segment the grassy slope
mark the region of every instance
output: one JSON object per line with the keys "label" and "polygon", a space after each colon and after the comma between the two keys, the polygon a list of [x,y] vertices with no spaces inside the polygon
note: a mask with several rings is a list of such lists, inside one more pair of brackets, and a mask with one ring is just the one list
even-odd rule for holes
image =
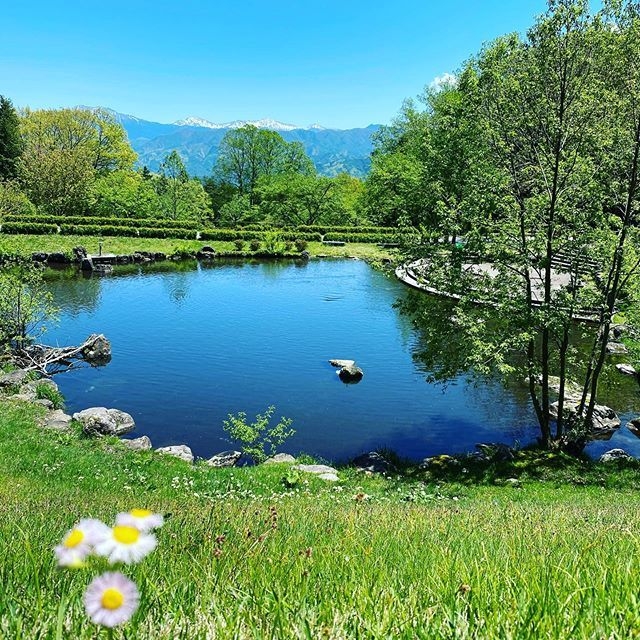
{"label": "grassy slope", "polygon": [[[415,473],[390,479],[371,478],[343,469],[338,486],[311,478],[292,490],[282,486],[283,466],[225,470],[208,469],[152,454],[128,452],[115,440],[93,441],[37,428],[38,408],[0,400],[0,638],[95,638],[99,636],[83,614],[80,596],[94,571],[57,570],[51,549],[76,520],[90,515],[111,522],[116,512],[141,505],[171,515],[159,533],[159,548],[139,565],[125,570],[139,584],[144,600],[132,622],[115,638],[498,638],[628,638],[640,635],[637,577],[639,572],[640,468],[634,463],[626,470],[524,455],[503,467],[475,467],[436,479]],[[512,476],[520,477],[520,487],[503,480]]]}
{"label": "grassy slope", "polygon": [[[29,256],[34,252],[71,252],[72,248],[79,245],[83,246],[91,253],[97,253],[101,239],[104,253],[131,254],[136,251],[150,251],[171,254],[180,251],[196,252],[204,245],[212,246],[220,253],[234,252],[235,248],[233,242],[222,242],[168,239],[113,237],[100,238],[96,236],[88,237],[80,236],[36,235],[12,235],[0,234],[0,255],[16,253]],[[307,250],[313,255],[325,255],[337,257],[355,256],[373,260],[388,257],[389,251],[370,244],[350,243],[342,247],[327,246],[316,242],[310,242]]]}

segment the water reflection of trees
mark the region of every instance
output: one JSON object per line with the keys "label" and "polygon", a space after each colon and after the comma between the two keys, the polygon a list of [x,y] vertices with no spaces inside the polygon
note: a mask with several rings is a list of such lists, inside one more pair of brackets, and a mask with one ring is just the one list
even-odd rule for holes
{"label": "water reflection of trees", "polygon": [[[507,325],[494,309],[484,306],[465,308],[465,323],[460,323],[456,311],[458,302],[413,291],[409,291],[395,306],[410,319],[416,332],[412,358],[429,383],[452,384],[464,378],[469,384],[469,393],[488,394],[493,397],[486,402],[498,402],[498,397],[489,391],[498,385],[509,394],[511,400],[521,407],[529,407],[529,397],[526,380],[519,378],[517,373],[522,355],[517,351],[505,351],[503,362],[497,367],[488,361],[483,369],[476,368],[470,356],[470,350],[485,341],[495,343],[505,339],[501,330]],[[610,357],[601,378],[599,389],[599,401],[612,407],[619,412],[640,411],[640,388],[634,379],[620,375],[614,365],[622,360]],[[576,339],[571,346],[571,361],[576,379],[580,379],[586,364],[590,342],[575,331]]]}
{"label": "water reflection of trees", "polygon": [[74,269],[54,270],[47,272],[46,277],[47,285],[53,296],[53,303],[62,313],[75,317],[82,313],[94,313],[99,306],[101,295],[101,281],[100,277],[84,278],[79,275],[78,271]]}

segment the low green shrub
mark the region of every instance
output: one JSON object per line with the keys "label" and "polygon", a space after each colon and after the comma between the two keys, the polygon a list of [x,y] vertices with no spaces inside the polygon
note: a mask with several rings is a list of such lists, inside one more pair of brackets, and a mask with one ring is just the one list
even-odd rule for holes
{"label": "low green shrub", "polygon": [[228,419],[223,421],[223,429],[235,440],[241,443],[243,453],[250,456],[258,464],[277,453],[277,448],[289,438],[295,434],[295,430],[291,428],[292,419],[281,417],[279,422],[274,426],[269,425],[276,408],[271,404],[263,414],[257,414],[255,422],[247,424],[247,417],[245,411],[237,414],[229,414]]}
{"label": "low green shrub", "polygon": [[64,397],[58,389],[52,385],[45,382],[41,383],[37,384],[35,390],[37,399],[45,399],[51,401],[54,409],[64,409]]}

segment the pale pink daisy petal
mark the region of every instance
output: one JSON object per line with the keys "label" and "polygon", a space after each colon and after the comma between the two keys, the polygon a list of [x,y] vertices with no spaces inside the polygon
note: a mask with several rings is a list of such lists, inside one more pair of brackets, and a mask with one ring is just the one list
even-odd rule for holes
{"label": "pale pink daisy petal", "polygon": [[137,609],[139,600],[139,593],[135,584],[121,573],[112,572],[104,574],[94,579],[88,586],[84,596],[84,603],[87,614],[94,623],[108,627],[113,627],[128,621]]}
{"label": "pale pink daisy petal", "polygon": [[154,513],[152,511],[144,509],[133,509],[126,513],[119,513],[116,519],[116,524],[121,525],[126,525],[135,527],[142,531],[149,531],[161,527],[164,523],[163,515]]}
{"label": "pale pink daisy petal", "polygon": [[79,567],[83,565],[84,561],[93,551],[93,544],[109,529],[105,524],[98,520],[92,519],[83,519],[65,535],[61,544],[55,547],[54,550],[60,566],[75,567]]}
{"label": "pale pink daisy petal", "polygon": [[138,562],[151,552],[156,546],[157,542],[154,535],[129,525],[117,524],[106,532],[95,544],[95,554],[106,557],[111,564],[119,562],[129,564]]}

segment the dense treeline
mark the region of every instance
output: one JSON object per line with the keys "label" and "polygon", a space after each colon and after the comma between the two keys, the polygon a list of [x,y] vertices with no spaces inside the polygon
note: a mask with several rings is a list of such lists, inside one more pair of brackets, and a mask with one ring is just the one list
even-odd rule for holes
{"label": "dense treeline", "polygon": [[8,98],[0,97],[0,214],[27,217],[43,215],[129,219],[169,220],[178,229],[187,219],[203,227],[238,227],[253,224],[280,227],[321,224],[350,226],[365,222],[360,211],[362,182],[345,174],[332,178],[320,177],[300,143],[287,143],[278,133],[249,126],[228,132],[221,145],[218,163],[212,176],[201,179],[190,177],[178,153],[174,150],[164,158],[157,173],[135,166],[136,156],[129,144],[124,130],[108,111],[99,109],[26,110],[18,114]]}
{"label": "dense treeline", "polygon": [[[629,0],[610,0],[593,16],[586,0],[550,0],[548,10],[522,38],[514,34],[497,39],[464,65],[450,85],[425,91],[420,105],[407,101],[397,121],[381,133],[364,197],[364,207],[374,222],[407,228],[407,255],[424,257],[429,265],[428,279],[433,286],[459,293],[462,300],[448,311],[440,327],[429,335],[429,359],[436,378],[447,379],[463,369],[473,369],[476,373],[518,375],[527,382],[543,443],[580,448],[596,424],[598,382],[605,360],[616,311],[624,304],[628,320],[637,308],[639,251],[640,157],[640,4]],[[573,343],[585,333],[593,339],[587,362],[578,363]],[[594,322],[587,328],[574,322],[588,309]],[[474,262],[492,262],[492,272],[465,267]],[[580,385],[577,398],[567,391],[570,377]],[[473,305],[480,300],[491,301],[491,306]]]}

